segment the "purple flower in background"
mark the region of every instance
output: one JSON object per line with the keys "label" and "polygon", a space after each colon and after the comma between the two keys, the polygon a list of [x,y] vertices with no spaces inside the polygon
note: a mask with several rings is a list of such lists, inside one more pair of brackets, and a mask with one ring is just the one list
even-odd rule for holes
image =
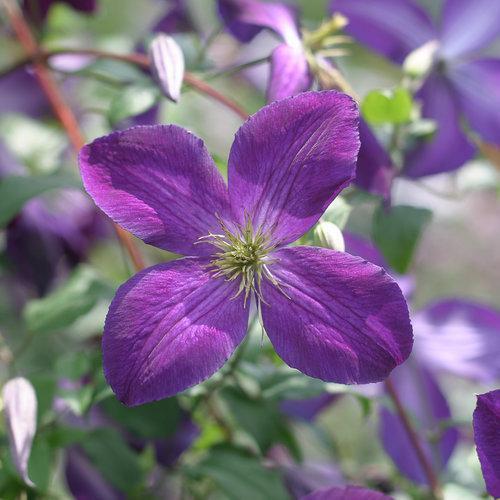
{"label": "purple flower in background", "polygon": [[64,3],[79,11],[86,13],[90,13],[94,12],[97,6],[96,4],[96,0],[23,0],[22,5],[23,11],[33,23],[40,24],[44,22],[52,5],[56,3]]}
{"label": "purple flower in background", "polygon": [[445,0],[440,21],[437,26],[422,8],[411,0],[332,0],[330,12],[339,12],[348,18],[347,33],[398,64],[403,62],[408,55],[417,49],[427,51],[432,63],[429,73],[417,95],[423,103],[422,115],[437,122],[437,132],[432,140],[419,142],[418,146],[410,152],[405,160],[404,174],[412,178],[455,170],[474,156],[475,148],[460,127],[460,116],[465,115],[471,128],[487,142],[500,146],[500,59],[476,55],[479,51],[484,49],[499,35],[500,13],[500,2],[493,0]]}
{"label": "purple flower in background", "polygon": [[[278,35],[283,41],[273,52],[271,58],[271,73],[268,85],[267,96],[268,102],[294,95],[311,88],[314,81],[314,75],[317,74],[320,86],[325,89],[333,87],[322,80],[321,75],[325,75],[334,70],[330,60],[309,48],[300,31],[297,12],[291,6],[281,3],[263,2],[259,0],[218,0],[219,12],[229,31],[241,42],[248,42],[263,29],[269,29]],[[358,158],[358,166],[355,184],[372,193],[388,198],[394,172],[391,159],[379,144],[366,123],[361,118],[359,126],[361,146]],[[332,19],[332,30],[337,26]]]}
{"label": "purple flower in background", "polygon": [[115,488],[104,478],[99,470],[93,465],[91,461],[80,447],[74,446],[69,448],[66,453],[64,469],[68,489],[76,500],[121,500],[126,498],[124,494],[120,492]]}
{"label": "purple flower in background", "polygon": [[271,75],[269,81],[267,93],[268,101],[278,100],[301,92],[310,89],[313,82],[313,76],[309,66],[299,27],[297,12],[291,7],[283,3],[273,2],[263,2],[259,0],[218,0],[219,12],[228,30],[239,40],[244,43],[248,42],[264,29],[269,29],[279,36],[283,42],[271,54]]}
{"label": "purple flower in background", "polygon": [[422,363],[435,371],[444,371],[466,378],[485,383],[489,383],[500,380],[500,312],[486,305],[469,300],[453,298],[439,300],[427,306],[413,315],[412,320],[415,333],[414,353]]}
{"label": "purple flower in background", "polygon": [[372,490],[356,486],[349,486],[345,487],[335,487],[316,491],[301,498],[301,500],[391,500],[391,498],[382,493]]}
{"label": "purple flower in background", "polygon": [[310,89],[317,78],[320,88],[328,89],[335,88],[331,83],[326,85],[325,81],[332,82],[331,72],[337,72],[328,58],[335,50],[333,49],[338,42],[342,42],[339,37],[332,36],[344,26],[344,20],[338,17],[329,20],[320,26],[318,30],[310,33],[300,29],[297,10],[285,3],[256,0],[218,0],[219,13],[230,33],[243,43],[250,42],[261,30],[269,30],[278,36],[282,42],[271,53],[271,71],[267,91],[268,102],[285,98]]}
{"label": "purple flower in background", "polygon": [[193,29],[193,24],[189,14],[189,11],[186,4],[186,0],[166,0],[167,8],[166,12],[154,26],[151,31],[155,33],[158,32],[170,33],[179,32],[185,32]]}
{"label": "purple flower in background", "polygon": [[495,498],[500,497],[500,389],[477,396],[477,405],[473,415],[474,438],[476,444],[477,452],[480,462],[488,493]]}
{"label": "purple flower in background", "polygon": [[[451,417],[451,412],[445,397],[432,373],[423,366],[414,358],[410,358],[407,362],[392,373],[391,379],[406,409],[410,414],[424,451],[436,471],[444,470],[458,441],[458,432],[455,427],[442,427]],[[395,413],[387,408],[381,408],[380,435],[385,450],[403,474],[416,483],[427,484],[427,478],[401,421]]]}
{"label": "purple flower in background", "polygon": [[116,222],[151,245],[189,256],[144,270],[120,287],[109,309],[103,337],[104,370],[108,381],[123,403],[134,405],[166,397],[204,380],[221,367],[246,334],[249,311],[248,300],[253,295],[260,304],[264,326],[276,350],[286,363],[310,376],[342,383],[364,383],[382,380],[410,355],[412,336],[406,303],[396,283],[379,267],[345,253],[314,247],[284,247],[311,229],[334,198],[353,179],[358,148],[356,104],[347,96],[334,91],[305,93],[264,107],[241,127],[230,151],[227,188],[201,140],[176,126],[139,127],[100,138],[81,150],[80,163],[84,185],[99,207]]}

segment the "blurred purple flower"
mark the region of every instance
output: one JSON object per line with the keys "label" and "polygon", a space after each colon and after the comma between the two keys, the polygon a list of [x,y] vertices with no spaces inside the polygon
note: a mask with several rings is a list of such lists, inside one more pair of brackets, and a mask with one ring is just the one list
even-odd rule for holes
{"label": "blurred purple flower", "polygon": [[[107,233],[107,222],[95,209],[83,193],[75,190],[60,190],[50,199],[36,198],[29,201],[18,215],[8,224],[6,232],[6,258],[13,276],[31,287],[36,294],[43,295],[50,289],[57,279],[85,258],[93,242]],[[26,169],[19,164],[2,142],[0,142],[0,180],[9,175],[26,175]]]}
{"label": "blurred purple flower", "polygon": [[153,443],[154,445],[157,462],[164,467],[173,467],[185,451],[189,449],[200,433],[200,429],[193,421],[187,413],[183,412],[181,415],[181,419],[174,434],[165,439],[155,439]]}
{"label": "blurred purple flower", "polygon": [[284,478],[285,485],[293,498],[302,498],[303,496],[316,490],[344,484],[343,476],[338,466],[331,462],[306,460],[300,464],[295,461],[286,447],[282,445],[274,445],[268,452],[266,456],[266,461],[270,462],[272,466],[279,469]]}
{"label": "blurred purple flower", "polygon": [[132,405],[167,397],[206,379],[223,365],[246,334],[249,310],[246,301],[253,295],[261,307],[264,326],[278,354],[290,365],[310,376],[343,383],[362,383],[382,380],[410,355],[412,337],[406,304],[397,284],[378,267],[344,253],[313,247],[283,248],[313,227],[328,205],[353,178],[358,147],[356,105],[348,96],[334,91],[304,93],[262,108],[239,129],[229,156],[229,191],[200,139],[175,126],[139,127],[100,138],[81,150],[80,165],[86,189],[105,214],[146,242],[170,251],[192,256],[146,269],[121,286],[112,302],[106,321],[103,339],[104,370],[109,383],[122,402]]}
{"label": "blurred purple flower", "polygon": [[8,73],[0,77],[0,110],[2,113],[21,113],[36,118],[49,113],[50,107],[46,98],[40,88],[34,75],[27,68],[21,68]]}
{"label": "blurred purple flower", "polygon": [[325,393],[318,396],[306,399],[288,399],[281,402],[280,407],[281,411],[287,415],[296,419],[307,421],[312,421],[325,409],[334,403],[341,395]]}
{"label": "blurred purple flower", "polygon": [[22,7],[25,14],[30,20],[32,22],[36,24],[42,24],[45,20],[52,5],[56,3],[64,3],[70,6],[74,9],[86,13],[92,13],[96,10],[97,4],[96,0],[22,0]]}
{"label": "blurred purple flower", "polygon": [[500,380],[500,311],[494,309],[485,305],[468,300],[454,298],[440,300],[428,306],[413,315],[413,323],[415,335],[414,353],[422,363],[434,370],[445,371],[463,377],[487,383]]}
{"label": "blurred purple flower", "polygon": [[44,295],[58,279],[80,262],[85,259],[90,248],[96,239],[106,234],[106,221],[96,211],[80,191],[60,191],[51,201],[39,199],[29,201],[21,212],[7,227],[6,255],[15,276],[33,287],[38,295]]}
{"label": "blurred purple flower", "polygon": [[126,498],[125,494],[121,493],[110,484],[95,467],[87,457],[83,450],[77,446],[71,446],[66,452],[64,470],[68,489],[76,500],[121,500]]}
{"label": "blurred purple flower", "polygon": [[412,0],[331,0],[331,11],[340,13],[348,17],[347,33],[398,64],[403,62],[408,55],[421,47],[429,52],[432,62],[430,73],[417,95],[423,102],[422,116],[436,121],[438,129],[432,141],[421,141],[406,158],[404,174],[412,178],[455,170],[474,156],[475,148],[461,129],[460,116],[465,115],[472,129],[488,142],[500,145],[500,116],[497,111],[500,106],[500,59],[477,56],[477,52],[487,47],[500,33],[498,29],[500,22],[500,3],[493,0],[445,0],[440,25],[436,26],[425,11]]}
{"label": "blurred purple flower", "polygon": [[186,4],[186,0],[164,0],[167,5],[167,9],[165,13],[153,27],[151,31],[154,33],[159,32],[170,33],[191,31],[193,28],[193,24],[189,14],[189,11]]}
{"label": "blurred purple flower", "polygon": [[391,498],[382,493],[372,490],[356,486],[349,486],[345,487],[335,487],[316,491],[301,498],[301,500],[391,500]]}
{"label": "blurred purple flower", "polygon": [[271,56],[271,75],[268,86],[267,95],[268,101],[272,101],[282,99],[310,89],[313,82],[313,76],[308,63],[302,41],[299,26],[297,12],[287,4],[276,2],[263,2],[259,0],[218,0],[219,13],[230,33],[243,43],[248,42],[264,29],[269,29],[279,36],[283,42],[273,52]]}
{"label": "blurred purple flower", "polygon": [[[412,417],[412,421],[425,453],[436,471],[443,471],[458,441],[458,432],[455,427],[446,426],[451,418],[451,413],[445,397],[432,373],[428,370],[415,359],[411,358],[402,366],[397,368],[391,375],[391,379],[399,396],[402,400],[405,408]],[[416,483],[426,484],[428,480],[401,421],[397,415],[387,408],[381,408],[380,433],[384,448],[402,473]]]}
{"label": "blurred purple flower", "polygon": [[477,405],[473,415],[474,438],[476,444],[477,452],[480,462],[488,493],[495,498],[500,497],[500,389],[477,396]]}

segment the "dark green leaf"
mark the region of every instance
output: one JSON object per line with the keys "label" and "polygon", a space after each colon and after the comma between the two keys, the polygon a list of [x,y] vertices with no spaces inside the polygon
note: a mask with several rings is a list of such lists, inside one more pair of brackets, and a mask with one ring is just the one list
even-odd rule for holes
{"label": "dark green leaf", "polygon": [[413,257],[419,239],[426,224],[430,221],[432,214],[430,210],[409,206],[402,205],[389,208],[379,207],[374,214],[372,230],[373,239],[390,266],[398,273],[405,273],[408,269]]}
{"label": "dark green leaf", "polygon": [[101,406],[104,411],[117,422],[122,424],[129,430],[140,437],[147,438],[156,438],[167,437],[175,432],[181,416],[180,408],[176,399],[171,398],[131,408],[124,406],[113,396],[102,401]]}
{"label": "dark green leaf", "polygon": [[143,478],[143,473],[140,467],[138,456],[126,445],[118,432],[110,428],[93,430],[81,444],[94,466],[102,473],[103,477],[109,481],[115,486],[123,491],[128,493],[139,486]]}
{"label": "dark green leaf", "polygon": [[59,174],[54,174],[43,176],[11,176],[3,178],[0,182],[0,227],[5,227],[7,223],[19,213],[26,202],[33,198],[51,190],[61,188],[81,188],[81,183],[77,178]]}
{"label": "dark green leaf", "polygon": [[265,453],[274,443],[282,443],[286,445],[296,454],[298,453],[297,447],[286,420],[279,411],[276,403],[259,398],[250,398],[239,389],[232,387],[227,387],[220,392],[223,399],[227,404],[236,423],[240,427],[254,438],[262,452]]}
{"label": "dark green leaf", "polygon": [[192,470],[193,474],[200,476],[209,476],[230,500],[285,500],[290,499],[278,472],[266,468],[254,457],[248,455],[236,449],[226,448],[211,449],[207,458]]}
{"label": "dark green leaf", "polygon": [[112,296],[113,289],[100,280],[91,267],[81,265],[73,274],[67,282],[51,294],[41,299],[30,301],[22,312],[29,330],[38,333],[50,332],[62,329],[70,325],[80,317],[88,312],[95,306],[99,299]]}

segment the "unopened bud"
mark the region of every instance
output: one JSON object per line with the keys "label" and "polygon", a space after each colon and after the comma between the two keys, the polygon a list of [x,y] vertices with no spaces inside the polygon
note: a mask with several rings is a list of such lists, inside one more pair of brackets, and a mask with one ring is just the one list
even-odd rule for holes
{"label": "unopened bud", "polygon": [[403,62],[403,68],[406,74],[416,78],[421,78],[428,74],[434,64],[436,53],[439,48],[439,42],[436,40],[430,40],[410,53]]}
{"label": "unopened bud", "polygon": [[159,33],[154,38],[151,43],[149,48],[150,64],[153,75],[159,86],[162,92],[166,97],[175,102],[179,101],[185,66],[183,52],[175,40],[171,37],[163,33]]}
{"label": "unopened bud", "polygon": [[26,484],[31,487],[35,486],[28,476],[28,464],[33,440],[36,430],[37,406],[37,401],[34,388],[28,380],[22,377],[17,377],[8,381],[4,386],[2,392],[5,419],[12,459],[16,469]]}
{"label": "unopened bud", "polygon": [[338,226],[331,222],[327,221],[320,221],[317,225],[314,231],[314,235],[318,245],[323,247],[328,248],[339,251],[345,251],[345,245],[343,236],[341,231]]}

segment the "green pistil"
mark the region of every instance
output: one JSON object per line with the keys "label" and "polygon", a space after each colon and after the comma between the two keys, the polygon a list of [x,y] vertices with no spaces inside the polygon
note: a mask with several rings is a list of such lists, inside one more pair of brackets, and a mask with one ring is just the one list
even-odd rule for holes
{"label": "green pistil", "polygon": [[269,257],[270,252],[275,249],[275,245],[271,243],[270,237],[260,227],[255,233],[250,216],[245,216],[245,225],[237,225],[234,231],[230,231],[226,224],[219,218],[222,234],[211,234],[199,239],[213,245],[220,250],[214,254],[214,258],[211,263],[214,273],[214,277],[224,276],[228,282],[240,279],[239,287],[234,299],[244,293],[244,305],[253,292],[256,296],[257,300],[265,303],[261,291],[262,279],[266,279],[279,288],[280,284],[267,267],[276,261]]}

